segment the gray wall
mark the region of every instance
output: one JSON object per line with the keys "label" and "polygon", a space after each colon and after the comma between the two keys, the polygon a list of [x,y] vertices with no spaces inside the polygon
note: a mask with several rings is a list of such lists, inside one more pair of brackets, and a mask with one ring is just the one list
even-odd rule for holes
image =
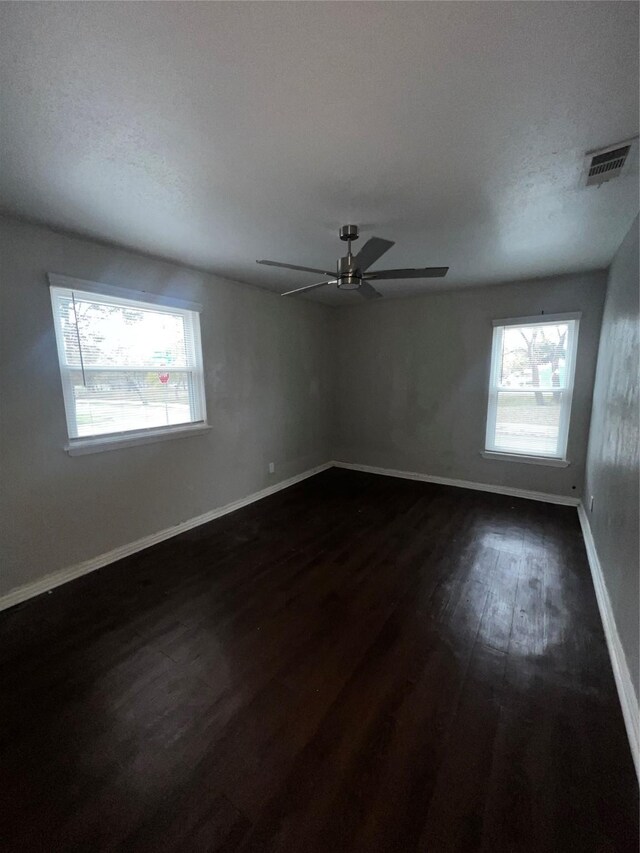
{"label": "gray wall", "polygon": [[[203,513],[330,460],[330,365],[327,357],[331,309],[307,302],[280,299],[277,295],[156,260],[8,219],[0,219],[1,472],[0,517],[3,527],[0,593]],[[203,435],[73,458],[65,454],[66,425],[46,275],[48,271],[133,288],[180,296],[203,304],[202,331],[208,416],[213,430]],[[276,475],[268,475],[268,462],[275,461]]]}
{"label": "gray wall", "polygon": [[[334,458],[343,461],[565,495],[581,496],[598,340],[605,290],[606,272],[596,272],[470,290],[441,292],[407,300],[381,301],[342,309],[336,313],[338,366],[336,380]],[[569,467],[565,469],[484,459],[480,454],[484,446],[493,319],[535,315],[581,311],[575,390],[568,446]]]}
{"label": "gray wall", "polygon": [[[639,468],[640,419],[638,381],[639,365],[639,277],[638,219],[637,218],[610,267],[597,365],[586,472],[585,500],[592,532],[622,643],[637,696],[639,692],[639,621],[638,612],[640,567],[639,554],[640,535]],[[588,513],[590,495],[595,497],[593,511]]]}

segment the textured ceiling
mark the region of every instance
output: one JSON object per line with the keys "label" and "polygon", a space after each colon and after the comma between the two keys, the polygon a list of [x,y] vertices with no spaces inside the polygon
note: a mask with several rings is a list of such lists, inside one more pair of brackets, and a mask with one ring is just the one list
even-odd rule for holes
{"label": "textured ceiling", "polygon": [[[331,268],[344,247],[337,238],[337,228],[348,221],[361,225],[362,242],[372,234],[397,241],[381,266],[450,265],[447,280],[380,283],[386,297],[607,266],[638,208],[637,171],[600,188],[579,187],[583,152],[636,135],[638,131],[638,4],[630,2],[308,3],[1,3],[2,145],[0,204],[5,211],[207,269],[227,277],[276,290],[312,283],[315,277],[258,267],[256,257]],[[336,303],[358,298],[330,288],[312,297]]]}

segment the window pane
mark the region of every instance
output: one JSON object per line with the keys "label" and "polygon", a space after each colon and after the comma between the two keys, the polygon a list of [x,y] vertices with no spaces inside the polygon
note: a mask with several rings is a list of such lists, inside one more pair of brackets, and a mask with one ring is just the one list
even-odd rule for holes
{"label": "window pane", "polygon": [[566,356],[568,332],[568,322],[555,324],[542,324],[538,326],[504,327],[499,378],[499,382],[502,387],[522,388],[566,388]]}
{"label": "window pane", "polygon": [[507,452],[535,454],[552,456],[557,455],[562,392],[540,392],[534,393],[498,392],[495,443],[496,449]]}
{"label": "window pane", "polygon": [[192,421],[191,392],[191,374],[183,371],[99,371],[85,370],[86,387],[83,381],[82,370],[70,370],[70,376],[74,400],[77,429],[76,438],[118,432],[188,423]]}
{"label": "window pane", "polygon": [[185,329],[184,315],[178,312],[174,313],[105,302],[75,293],[75,313],[72,297],[60,297],[59,314],[66,359],[70,366],[81,367],[80,345],[85,368],[93,366],[122,366],[177,369],[190,367],[188,356],[189,329]]}

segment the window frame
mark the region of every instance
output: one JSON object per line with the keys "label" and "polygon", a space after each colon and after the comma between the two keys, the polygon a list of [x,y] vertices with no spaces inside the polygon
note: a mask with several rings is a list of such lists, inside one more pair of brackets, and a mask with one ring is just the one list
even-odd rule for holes
{"label": "window frame", "polygon": [[[137,291],[48,272],[49,287],[57,351],[67,426],[68,441],[64,448],[70,456],[81,455],[200,434],[211,429],[207,421],[204,375],[204,361],[202,349],[200,319],[202,304],[173,297],[142,291]],[[190,390],[191,408],[198,418],[186,423],[156,427],[147,427],[80,437],[76,436],[77,430],[75,403],[70,372],[78,368],[67,364],[62,331],[56,305],[58,297],[65,291],[94,297],[109,304],[143,308],[183,314],[191,326],[190,355],[194,366],[180,371],[191,374]],[[116,373],[123,368],[109,366],[110,371]]]}
{"label": "window frame", "polygon": [[[568,466],[567,451],[575,382],[576,359],[581,312],[559,314],[545,314],[534,316],[493,320],[493,333],[489,379],[485,440],[485,445],[482,455],[486,458],[563,467]],[[565,371],[565,384],[563,388],[539,389],[502,387],[500,381],[503,336],[505,328],[550,325],[556,325],[560,323],[568,323]],[[553,454],[540,454],[533,451],[520,452],[497,447],[495,439],[499,393],[521,393],[536,390],[561,393],[561,402],[557,452]]]}

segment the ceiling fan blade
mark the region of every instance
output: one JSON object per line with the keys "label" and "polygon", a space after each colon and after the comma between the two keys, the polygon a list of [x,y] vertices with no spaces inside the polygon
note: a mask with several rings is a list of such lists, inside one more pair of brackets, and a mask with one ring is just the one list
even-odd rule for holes
{"label": "ceiling fan blade", "polygon": [[410,269],[376,270],[366,274],[366,279],[371,280],[396,279],[428,278],[437,277],[444,277],[447,273],[450,267],[432,267],[428,268]]}
{"label": "ceiling fan blade", "polygon": [[382,294],[377,291],[373,286],[366,281],[363,281],[357,291],[362,297],[368,300],[382,298]]}
{"label": "ceiling fan blade", "polygon": [[255,263],[276,267],[300,271],[309,272],[331,276],[335,276],[335,271],[328,271],[323,269],[311,268],[303,266],[289,264],[265,260],[257,260]]}
{"label": "ceiling fan blade", "polygon": [[328,281],[324,281],[310,285],[305,286],[289,291],[282,293],[281,296],[287,296],[296,294],[301,292],[310,290],[331,284],[337,284],[337,280],[332,280]]}
{"label": "ceiling fan blade", "polygon": [[364,245],[360,251],[354,258],[355,266],[362,272],[366,270],[394,245],[394,241],[389,241],[381,238],[371,237]]}

